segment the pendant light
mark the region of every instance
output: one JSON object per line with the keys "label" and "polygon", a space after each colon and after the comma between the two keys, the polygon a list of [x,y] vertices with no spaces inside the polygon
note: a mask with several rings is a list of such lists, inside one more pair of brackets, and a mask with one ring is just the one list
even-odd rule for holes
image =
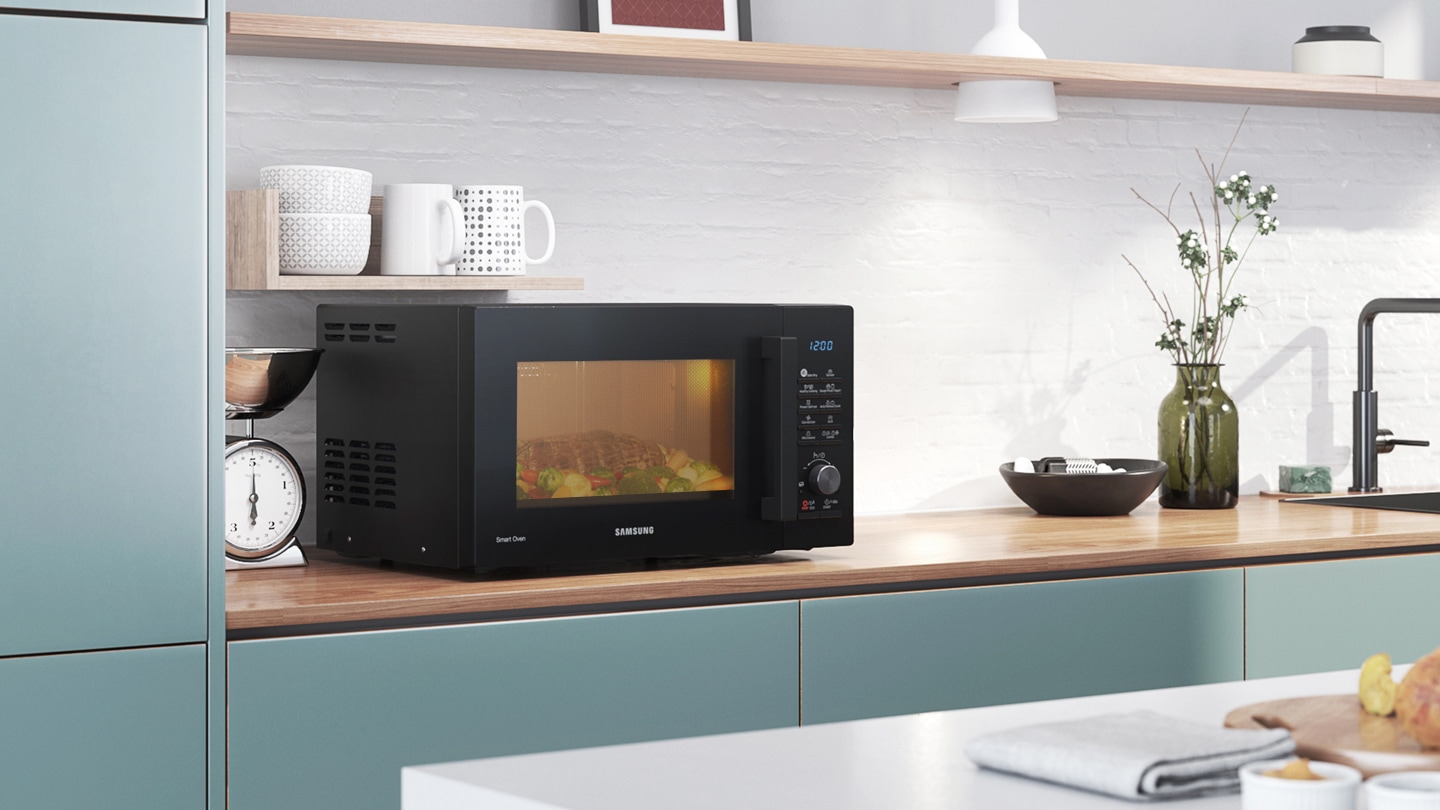
{"label": "pendant light", "polygon": [[[1053,82],[1040,80],[998,79],[991,80],[963,81],[959,83],[955,119],[959,121],[990,123],[1054,122],[1058,118]],[[995,26],[970,50],[973,55],[1045,59],[1045,54],[1036,41],[1022,31],[1019,24],[1019,0],[995,0]]]}

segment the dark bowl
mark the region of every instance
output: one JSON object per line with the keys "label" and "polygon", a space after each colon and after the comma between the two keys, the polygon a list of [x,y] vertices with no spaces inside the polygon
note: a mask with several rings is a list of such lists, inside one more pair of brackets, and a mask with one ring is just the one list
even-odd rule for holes
{"label": "dark bowl", "polygon": [[226,348],[225,377],[226,419],[250,419],[267,418],[280,412],[307,387],[317,366],[322,349],[291,348]]}
{"label": "dark bowl", "polygon": [[1000,473],[1013,492],[1025,503],[1041,515],[1064,516],[1119,516],[1128,514],[1143,502],[1156,488],[1169,469],[1164,462],[1154,460],[1114,458],[1096,458],[1095,462],[1103,462],[1114,468],[1125,468],[1125,473],[1068,474],[1062,473],[1016,473],[1011,462],[1000,465]]}

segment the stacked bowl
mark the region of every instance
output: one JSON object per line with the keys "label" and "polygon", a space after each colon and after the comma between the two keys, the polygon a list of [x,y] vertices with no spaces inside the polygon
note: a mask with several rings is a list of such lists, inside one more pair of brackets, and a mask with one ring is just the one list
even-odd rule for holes
{"label": "stacked bowl", "polygon": [[261,187],[279,190],[279,273],[290,275],[355,275],[365,267],[370,248],[372,174],[362,170],[339,167],[307,165],[281,165],[261,168]]}

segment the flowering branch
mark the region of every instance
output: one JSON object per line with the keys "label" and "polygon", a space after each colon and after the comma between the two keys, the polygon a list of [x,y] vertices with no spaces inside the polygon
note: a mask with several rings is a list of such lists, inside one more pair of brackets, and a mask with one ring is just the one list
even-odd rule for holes
{"label": "flowering branch", "polygon": [[[1190,198],[1200,229],[1182,229],[1171,216],[1175,193],[1163,210],[1132,188],[1134,195],[1163,218],[1176,234],[1176,250],[1181,269],[1188,275],[1193,297],[1189,324],[1178,317],[1167,296],[1157,293],[1139,267],[1126,256],[1121,256],[1140,278],[1161,315],[1164,329],[1155,345],[1171,354],[1176,364],[1218,364],[1229,341],[1230,329],[1237,314],[1248,307],[1244,294],[1231,294],[1235,276],[1257,237],[1272,234],[1278,227],[1278,221],[1269,211],[1279,196],[1274,186],[1256,184],[1244,170],[1225,178],[1220,172],[1235,140],[1234,136],[1218,167],[1208,165],[1197,150],[1197,154],[1211,189],[1209,204],[1213,233],[1208,226],[1199,200],[1191,193]],[[1232,245],[1242,224],[1248,221],[1256,228],[1240,251]]]}

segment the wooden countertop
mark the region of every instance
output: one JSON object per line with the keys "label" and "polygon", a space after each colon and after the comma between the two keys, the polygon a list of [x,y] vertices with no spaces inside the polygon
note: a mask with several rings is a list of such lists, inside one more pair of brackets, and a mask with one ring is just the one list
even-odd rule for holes
{"label": "wooden countertop", "polygon": [[1170,510],[1149,502],[1128,516],[1105,518],[1044,518],[1025,508],[925,513],[858,518],[853,547],[782,553],[740,561],[613,566],[534,573],[467,574],[341,558],[329,552],[308,549],[311,564],[304,568],[234,571],[226,574],[227,630],[232,638],[660,607],[910,590],[945,586],[1045,580],[1440,550],[1440,515],[1288,503],[1272,498],[1246,495],[1234,510]]}

